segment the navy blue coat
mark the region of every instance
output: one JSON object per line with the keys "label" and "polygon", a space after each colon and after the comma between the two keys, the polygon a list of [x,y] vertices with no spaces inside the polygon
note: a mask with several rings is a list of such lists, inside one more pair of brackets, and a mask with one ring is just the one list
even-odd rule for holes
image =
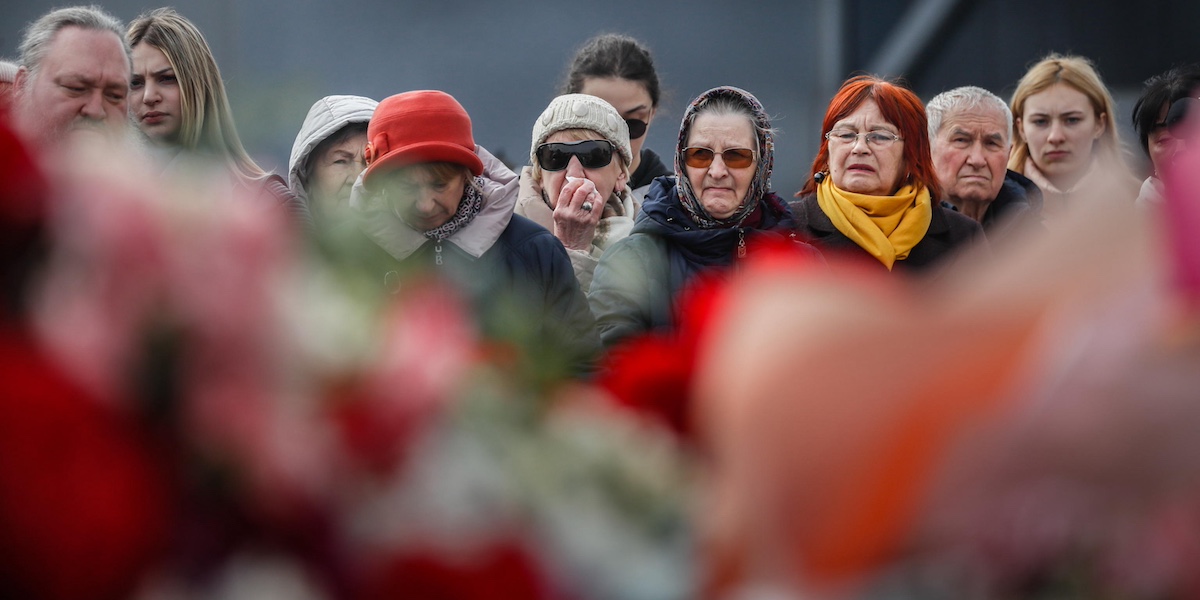
{"label": "navy blue coat", "polygon": [[426,242],[400,263],[401,271],[434,270],[455,283],[471,302],[485,332],[489,337],[517,342],[540,360],[555,360],[576,374],[587,371],[598,355],[600,347],[586,297],[579,287],[569,258],[561,242],[546,229],[524,217],[514,214],[496,242],[477,259],[450,242],[441,242],[441,265],[437,264],[437,242]]}
{"label": "navy blue coat", "polygon": [[673,304],[680,291],[700,272],[733,266],[739,244],[765,235],[790,236],[793,220],[787,206],[777,195],[770,193],[760,202],[761,218],[755,228],[741,227],[702,229],[692,220],[679,201],[674,176],[657,178],[652,184],[630,235],[609,247],[597,265],[588,297],[602,342],[607,348],[632,334],[671,327],[674,323]]}

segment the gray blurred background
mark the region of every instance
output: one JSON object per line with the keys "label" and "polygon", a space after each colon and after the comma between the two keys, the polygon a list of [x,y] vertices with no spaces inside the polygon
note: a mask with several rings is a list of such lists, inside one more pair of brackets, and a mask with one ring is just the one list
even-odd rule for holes
{"label": "gray blurred background", "polygon": [[[202,28],[219,63],[245,146],[267,167],[284,170],[292,141],[310,105],[322,95],[348,93],[380,98],[412,89],[441,89],[457,97],[472,116],[477,141],[516,167],[527,163],[532,122],[557,91],[572,53],[585,39],[602,32],[626,33],[645,42],[653,52],[666,95],[646,142],[669,162],[683,108],[694,96],[716,85],[736,85],[757,95],[774,118],[778,136],[774,188],[785,196],[800,188],[819,141],[820,120],[830,96],[847,76],[860,71],[905,78],[923,100],[957,85],[980,85],[1007,99],[1027,66],[1051,51],[1078,53],[1093,58],[1119,104],[1118,118],[1134,165],[1143,165],[1142,155],[1129,131],[1129,113],[1145,79],[1172,66],[1200,60],[1200,3],[1195,0],[1108,1],[1100,0],[760,0],[756,2],[611,0],[584,2],[453,0],[426,2],[363,0],[256,0],[181,0],[170,4]],[[6,0],[0,30],[0,53],[14,59],[24,25],[64,2]],[[125,21],[161,4],[152,0],[109,0],[101,6]]]}

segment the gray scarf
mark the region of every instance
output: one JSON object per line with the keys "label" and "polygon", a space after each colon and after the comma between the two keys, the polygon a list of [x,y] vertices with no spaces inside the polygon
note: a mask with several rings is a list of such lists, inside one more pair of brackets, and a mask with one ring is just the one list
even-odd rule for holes
{"label": "gray scarf", "polygon": [[461,228],[469,224],[479,213],[482,207],[483,199],[479,190],[483,187],[482,177],[475,177],[473,183],[464,186],[464,193],[455,214],[444,224],[433,229],[423,231],[423,235],[428,238],[439,242],[448,238]]}

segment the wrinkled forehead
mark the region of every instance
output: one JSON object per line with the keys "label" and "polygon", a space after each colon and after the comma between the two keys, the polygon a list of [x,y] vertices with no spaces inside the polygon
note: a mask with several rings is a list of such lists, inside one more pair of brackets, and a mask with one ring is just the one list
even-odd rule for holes
{"label": "wrinkled forehead", "polygon": [[314,150],[314,155],[323,156],[332,154],[336,152],[348,152],[352,154],[361,154],[368,141],[365,128],[361,129],[351,130],[347,127],[322,141]]}
{"label": "wrinkled forehead", "polygon": [[844,114],[834,120],[833,124],[834,128],[846,128],[855,129],[861,124],[865,124],[867,129],[879,126],[886,126],[893,129],[897,125],[886,117],[875,98],[868,96]]}
{"label": "wrinkled forehead", "polygon": [[949,113],[944,117],[939,134],[945,134],[957,130],[983,136],[998,134],[1007,139],[1009,136],[1010,126],[1004,113],[998,109],[991,107],[978,106],[959,110]]}
{"label": "wrinkled forehead", "polygon": [[80,78],[104,86],[121,84],[128,85],[132,72],[131,57],[126,51],[123,41],[114,32],[69,26],[58,31],[50,41],[45,55],[35,69],[43,76],[60,79],[66,77]]}

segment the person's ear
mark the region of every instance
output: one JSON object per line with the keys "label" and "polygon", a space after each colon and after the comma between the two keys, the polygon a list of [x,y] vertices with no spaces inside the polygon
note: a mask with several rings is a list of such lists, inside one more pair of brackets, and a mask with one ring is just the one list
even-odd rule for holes
{"label": "person's ear", "polygon": [[13,88],[14,94],[20,94],[28,84],[29,75],[29,71],[24,65],[18,68],[13,84]]}

